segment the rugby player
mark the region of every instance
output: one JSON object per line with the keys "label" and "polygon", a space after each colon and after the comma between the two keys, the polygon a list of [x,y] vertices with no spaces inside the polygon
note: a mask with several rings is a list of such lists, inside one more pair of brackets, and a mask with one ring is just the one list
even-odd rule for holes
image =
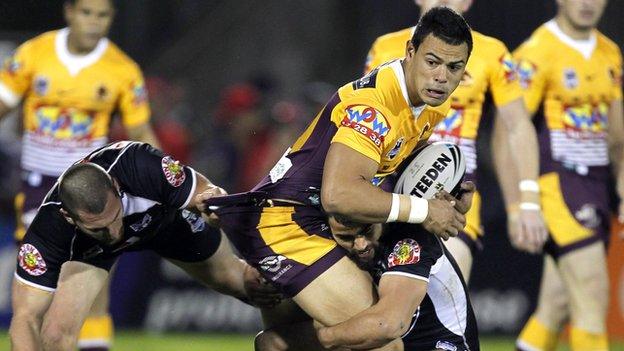
{"label": "rugby player", "polygon": [[[472,48],[470,29],[461,16],[449,9],[436,8],[422,17],[411,39],[405,42],[405,59],[391,62],[340,88],[265,178],[248,195],[237,197],[214,198],[208,205],[221,206],[217,211],[223,229],[244,258],[308,315],[300,318],[311,318],[328,327],[344,321],[374,304],[376,300],[375,288],[370,276],[355,265],[332,238],[326,215],[333,215],[359,223],[405,222],[422,224],[428,231],[445,239],[456,235],[464,226],[465,218],[449,201],[442,199],[427,200],[383,191],[377,186],[407,158],[418,144],[425,143],[434,128],[446,115],[448,108],[447,98],[459,83]],[[280,308],[287,309],[293,306],[286,303],[271,312],[263,311],[265,329],[292,323],[294,318],[288,313],[280,314]],[[394,348],[401,340],[396,340],[383,347]]]}
{"label": "rugby player", "polygon": [[[65,4],[64,13],[68,28],[44,33],[22,44],[0,72],[0,118],[23,102],[22,174],[21,189],[15,200],[17,219],[16,241],[20,241],[33,218],[42,199],[61,173],[74,162],[95,149],[107,144],[112,112],[118,111],[130,139],[158,145],[149,123],[150,113],[142,74],[138,65],[134,62],[106,37],[113,19],[114,11],[112,0],[68,0]],[[85,350],[106,350],[112,336],[112,321],[108,313],[108,288],[106,287],[95,304],[83,331],[81,344]]]}
{"label": "rugby player", "polygon": [[[479,126],[489,109],[494,107],[498,113],[497,118],[504,127],[500,130],[505,134],[497,140],[503,143],[509,143],[511,147],[525,152],[511,154],[513,164],[519,164],[520,179],[526,184],[537,186],[538,166],[538,147],[534,129],[522,101],[522,91],[518,83],[514,63],[508,50],[501,41],[472,30],[474,49],[459,86],[450,97],[451,107],[444,121],[435,127],[430,141],[445,140],[459,145],[467,160],[467,168],[466,179],[476,183],[477,161],[477,152],[476,148]],[[547,236],[545,227],[539,208],[539,197],[529,189],[524,189],[518,216],[512,217],[518,219],[517,225],[511,228],[518,236],[512,236],[515,246],[533,253],[539,252]],[[445,244],[457,262],[465,279],[469,280],[474,253],[482,247],[481,240],[483,233],[480,216],[481,196],[477,192],[471,210],[466,215],[467,222],[465,227],[456,238],[449,239]],[[368,54],[365,70],[368,71],[387,61],[405,56],[402,48],[414,31],[414,26],[397,32],[387,34],[377,38]],[[473,0],[415,0],[423,13],[436,6],[446,6],[460,13],[468,11]]]}
{"label": "rugby player", "polygon": [[91,305],[108,278],[108,272],[120,255],[125,251],[152,250],[183,269],[198,281],[222,293],[268,305],[280,296],[271,292],[270,286],[256,285],[256,291],[247,295],[243,282],[245,278],[255,280],[253,269],[235,256],[220,230],[207,225],[201,215],[196,214],[198,204],[210,197],[225,194],[222,189],[212,184],[202,175],[146,144],[137,142],[117,142],[97,150],[65,171],[50,190],[28,230],[18,251],[17,266],[13,284],[13,315],[9,332],[13,350],[74,350],[79,331]]}
{"label": "rugby player", "polygon": [[[534,118],[540,144],[540,171],[539,186],[543,211],[550,235],[545,247],[544,267],[537,309],[525,326],[517,341],[519,350],[555,350],[563,324],[568,318],[571,324],[570,343],[572,350],[608,350],[606,319],[608,304],[608,275],[606,261],[606,246],[609,235],[609,167],[613,161],[617,184],[617,192],[621,199],[624,195],[624,174],[621,163],[624,138],[621,75],[622,58],[619,47],[596,29],[607,2],[603,0],[557,0],[558,8],[556,17],[541,26],[514,52],[527,107]],[[624,214],[624,205],[620,204],[619,215]]]}

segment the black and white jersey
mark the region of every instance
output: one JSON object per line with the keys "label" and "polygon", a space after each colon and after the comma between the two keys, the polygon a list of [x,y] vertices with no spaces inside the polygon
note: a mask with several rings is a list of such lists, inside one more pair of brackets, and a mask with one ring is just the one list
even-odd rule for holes
{"label": "black and white jersey", "polygon": [[[28,230],[18,253],[16,276],[19,281],[52,292],[56,287],[61,265],[68,261],[79,261],[109,270],[121,252],[151,249],[169,257],[185,261],[197,261],[210,256],[214,250],[206,246],[199,248],[189,248],[193,243],[184,241],[186,237],[195,239],[207,236],[218,245],[220,238],[219,233],[210,234],[201,216],[184,209],[190,202],[196,186],[196,175],[193,169],[183,165],[148,144],[124,141],[110,144],[95,151],[79,162],[89,162],[99,165],[117,181],[120,187],[123,212],[123,240],[116,244],[107,247],[81,231],[75,226],[67,222],[60,212],[60,202],[58,198],[58,181],[51,189],[41,205],[35,218]],[[177,237],[169,236],[173,231]],[[187,245],[182,248],[175,245]]]}
{"label": "black and white jersey", "polygon": [[371,272],[377,284],[383,275],[400,275],[428,282],[426,296],[414,314],[409,330],[402,336],[405,351],[430,350],[437,349],[455,351],[478,351],[479,346],[476,322],[463,279],[457,265],[440,240],[434,235],[423,230],[421,226],[401,223],[394,223],[387,226],[381,238],[375,261],[375,265]]}

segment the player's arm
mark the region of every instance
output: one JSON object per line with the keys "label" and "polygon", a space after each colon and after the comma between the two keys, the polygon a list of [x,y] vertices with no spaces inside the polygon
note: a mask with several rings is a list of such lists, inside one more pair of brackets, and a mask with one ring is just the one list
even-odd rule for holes
{"label": "player's arm", "polygon": [[9,331],[12,351],[34,351],[41,350],[41,344],[40,331],[44,315],[48,308],[53,298],[53,293],[32,287],[25,284],[14,278],[12,285],[12,306],[13,314]]}
{"label": "player's arm", "polygon": [[623,160],[624,154],[624,112],[623,101],[620,99],[616,99],[611,103],[608,117],[609,123],[608,136],[610,157],[613,163],[614,168],[614,172],[616,175],[616,187],[619,198],[621,198],[618,213],[618,219],[620,222],[624,222],[624,198],[624,164]]}
{"label": "player's arm", "polygon": [[125,128],[129,138],[132,140],[140,141],[151,145],[156,148],[160,148],[159,142],[150,124],[148,123],[145,123]]}
{"label": "player's arm", "polygon": [[421,223],[428,231],[445,238],[457,235],[458,231],[462,229],[465,223],[465,217],[453,208],[454,204],[444,200],[437,199],[425,200],[405,195],[390,194],[372,185],[371,181],[379,166],[377,162],[348,146],[338,142],[333,142],[330,147],[325,160],[321,191],[322,205],[327,213],[356,223],[379,223],[388,222],[391,212],[399,215],[392,220],[402,222]]}
{"label": "player's arm", "polygon": [[368,349],[382,346],[395,339],[399,338],[408,331],[414,313],[426,294],[427,285],[426,281],[399,275],[382,275],[379,287],[379,301],[374,305],[348,320],[335,326],[318,329],[318,336],[322,345],[327,348],[340,346],[355,349]]}

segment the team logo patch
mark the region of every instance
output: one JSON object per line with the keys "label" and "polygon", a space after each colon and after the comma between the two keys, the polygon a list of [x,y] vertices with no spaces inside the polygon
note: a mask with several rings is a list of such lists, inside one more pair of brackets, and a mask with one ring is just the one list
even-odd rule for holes
{"label": "team logo patch", "polygon": [[578,87],[579,83],[578,77],[576,72],[573,68],[568,68],[564,70],[564,77],[563,82],[564,80],[564,86],[569,89],[574,89]]}
{"label": "team logo patch", "polygon": [[414,264],[420,261],[420,254],[421,250],[419,244],[415,240],[407,238],[400,241],[394,246],[393,251],[388,257],[388,268],[391,268],[395,266],[402,265]]}
{"label": "team logo patch", "polygon": [[370,139],[376,146],[381,147],[385,137],[389,132],[391,128],[387,120],[382,113],[372,107],[365,105],[351,105],[346,108],[346,115],[341,123],[342,125],[355,130]]}
{"label": "team logo patch", "polygon": [[174,187],[178,187],[185,181],[186,175],[184,171],[184,166],[179,163],[179,161],[173,160],[170,156],[166,156],[161,160],[161,165],[165,176],[168,182]]}
{"label": "team logo patch", "polygon": [[99,86],[96,91],[96,96],[98,100],[103,100],[107,98],[108,96],[108,90],[105,85],[103,85],[103,84]]}
{"label": "team logo patch", "polygon": [[520,83],[522,88],[526,89],[530,87],[534,76],[537,70],[537,66],[531,62],[526,60],[522,60],[518,63],[517,70],[518,74]]}
{"label": "team logo patch", "polygon": [[147,91],[143,82],[142,81],[135,84],[132,89],[134,97],[133,101],[134,105],[138,105],[142,104],[146,102],[148,98]]}
{"label": "team logo patch", "polygon": [[72,107],[61,107],[57,106],[41,105],[36,109],[37,125],[35,131],[36,134],[47,137],[50,136],[56,139],[65,140],[84,140],[92,137],[94,130],[94,123],[93,123],[95,112],[82,110]]}
{"label": "team logo patch", "polygon": [[516,65],[512,58],[512,56],[508,53],[504,54],[499,60],[500,64],[501,63],[504,74],[505,80],[509,83],[517,79],[517,70]]}
{"label": "team logo patch", "polygon": [[46,95],[49,89],[49,81],[47,77],[42,76],[38,76],[35,78],[34,85],[34,90],[36,94],[41,96]]}
{"label": "team logo patch", "polygon": [[15,74],[22,66],[20,62],[14,57],[10,57],[5,61],[5,65],[6,69],[9,74]]}
{"label": "team logo patch", "polygon": [[202,217],[202,216],[195,213],[187,210],[183,210],[182,213],[182,217],[186,220],[190,227],[193,233],[197,233],[203,231],[205,227],[205,222]]}
{"label": "team logo patch", "polygon": [[609,106],[604,102],[597,105],[585,104],[574,106],[564,106],[564,113],[563,120],[565,129],[568,134],[579,138],[595,136],[595,132],[601,134],[606,132],[608,121],[608,114]]}
{"label": "team logo patch", "polygon": [[451,343],[446,341],[437,341],[436,345],[436,349],[450,351],[457,351],[457,347]]}
{"label": "team logo patch", "polygon": [[18,258],[19,266],[25,271],[29,274],[33,276],[39,276],[43,274],[47,271],[47,266],[42,256],[35,246],[28,244],[24,244],[19,248]]}
{"label": "team logo patch", "polygon": [[434,133],[442,137],[451,136],[459,138],[461,131],[461,127],[463,123],[464,108],[461,106],[452,106],[445,118],[441,122],[436,125],[434,129]]}
{"label": "team logo patch", "polygon": [[388,152],[387,157],[388,158],[391,160],[395,158],[398,154],[400,151],[400,150],[404,143],[405,139],[402,137],[400,138],[399,138],[392,149]]}
{"label": "team logo patch", "polygon": [[259,263],[261,269],[268,272],[274,273],[280,270],[281,266],[282,266],[282,262],[286,260],[286,257],[282,255],[278,255],[274,256],[268,256],[262,259]]}

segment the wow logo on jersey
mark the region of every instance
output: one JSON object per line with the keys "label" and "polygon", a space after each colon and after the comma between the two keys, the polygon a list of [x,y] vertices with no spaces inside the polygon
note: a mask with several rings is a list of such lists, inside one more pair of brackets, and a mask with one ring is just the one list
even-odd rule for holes
{"label": "wow logo on jersey", "polygon": [[508,53],[504,54],[499,60],[502,66],[502,70],[503,70],[506,81],[509,83],[515,80],[517,76],[517,68],[515,63],[512,58],[512,56]]}
{"label": "wow logo on jersey", "polygon": [[517,66],[517,70],[519,78],[520,83],[523,89],[526,89],[530,87],[534,76],[537,70],[537,66],[531,62],[526,60],[521,60]]}
{"label": "wow logo on jersey", "polygon": [[400,241],[395,245],[392,252],[388,257],[388,268],[391,268],[395,266],[402,265],[414,264],[419,262],[421,250],[419,245],[416,240],[408,238]]}
{"label": "wow logo on jersey", "polygon": [[442,137],[451,136],[459,138],[460,137],[461,129],[463,122],[463,116],[465,111],[463,107],[454,106],[450,109],[445,118],[445,119],[438,123],[434,129],[434,134]]}
{"label": "wow logo on jersey", "polygon": [[55,139],[66,140],[80,140],[92,138],[94,128],[92,115],[85,111],[74,108],[64,108],[56,106],[44,106],[36,107],[35,114],[35,133],[45,136],[50,136]]}
{"label": "wow logo on jersey", "polygon": [[341,123],[342,125],[353,129],[367,137],[379,147],[381,147],[385,137],[389,132],[391,128],[385,117],[378,110],[366,105],[351,105],[346,108],[346,114]]}
{"label": "wow logo on jersey", "polygon": [[18,262],[20,267],[29,274],[35,276],[39,276],[43,274],[47,271],[47,266],[41,254],[36,247],[31,244],[23,244],[20,248],[18,254]]}
{"label": "wow logo on jersey", "polygon": [[579,137],[588,136],[597,133],[603,133],[606,131],[607,127],[608,105],[604,102],[597,105],[586,104],[575,106],[564,107],[563,118],[564,129],[569,133],[580,133]]}

